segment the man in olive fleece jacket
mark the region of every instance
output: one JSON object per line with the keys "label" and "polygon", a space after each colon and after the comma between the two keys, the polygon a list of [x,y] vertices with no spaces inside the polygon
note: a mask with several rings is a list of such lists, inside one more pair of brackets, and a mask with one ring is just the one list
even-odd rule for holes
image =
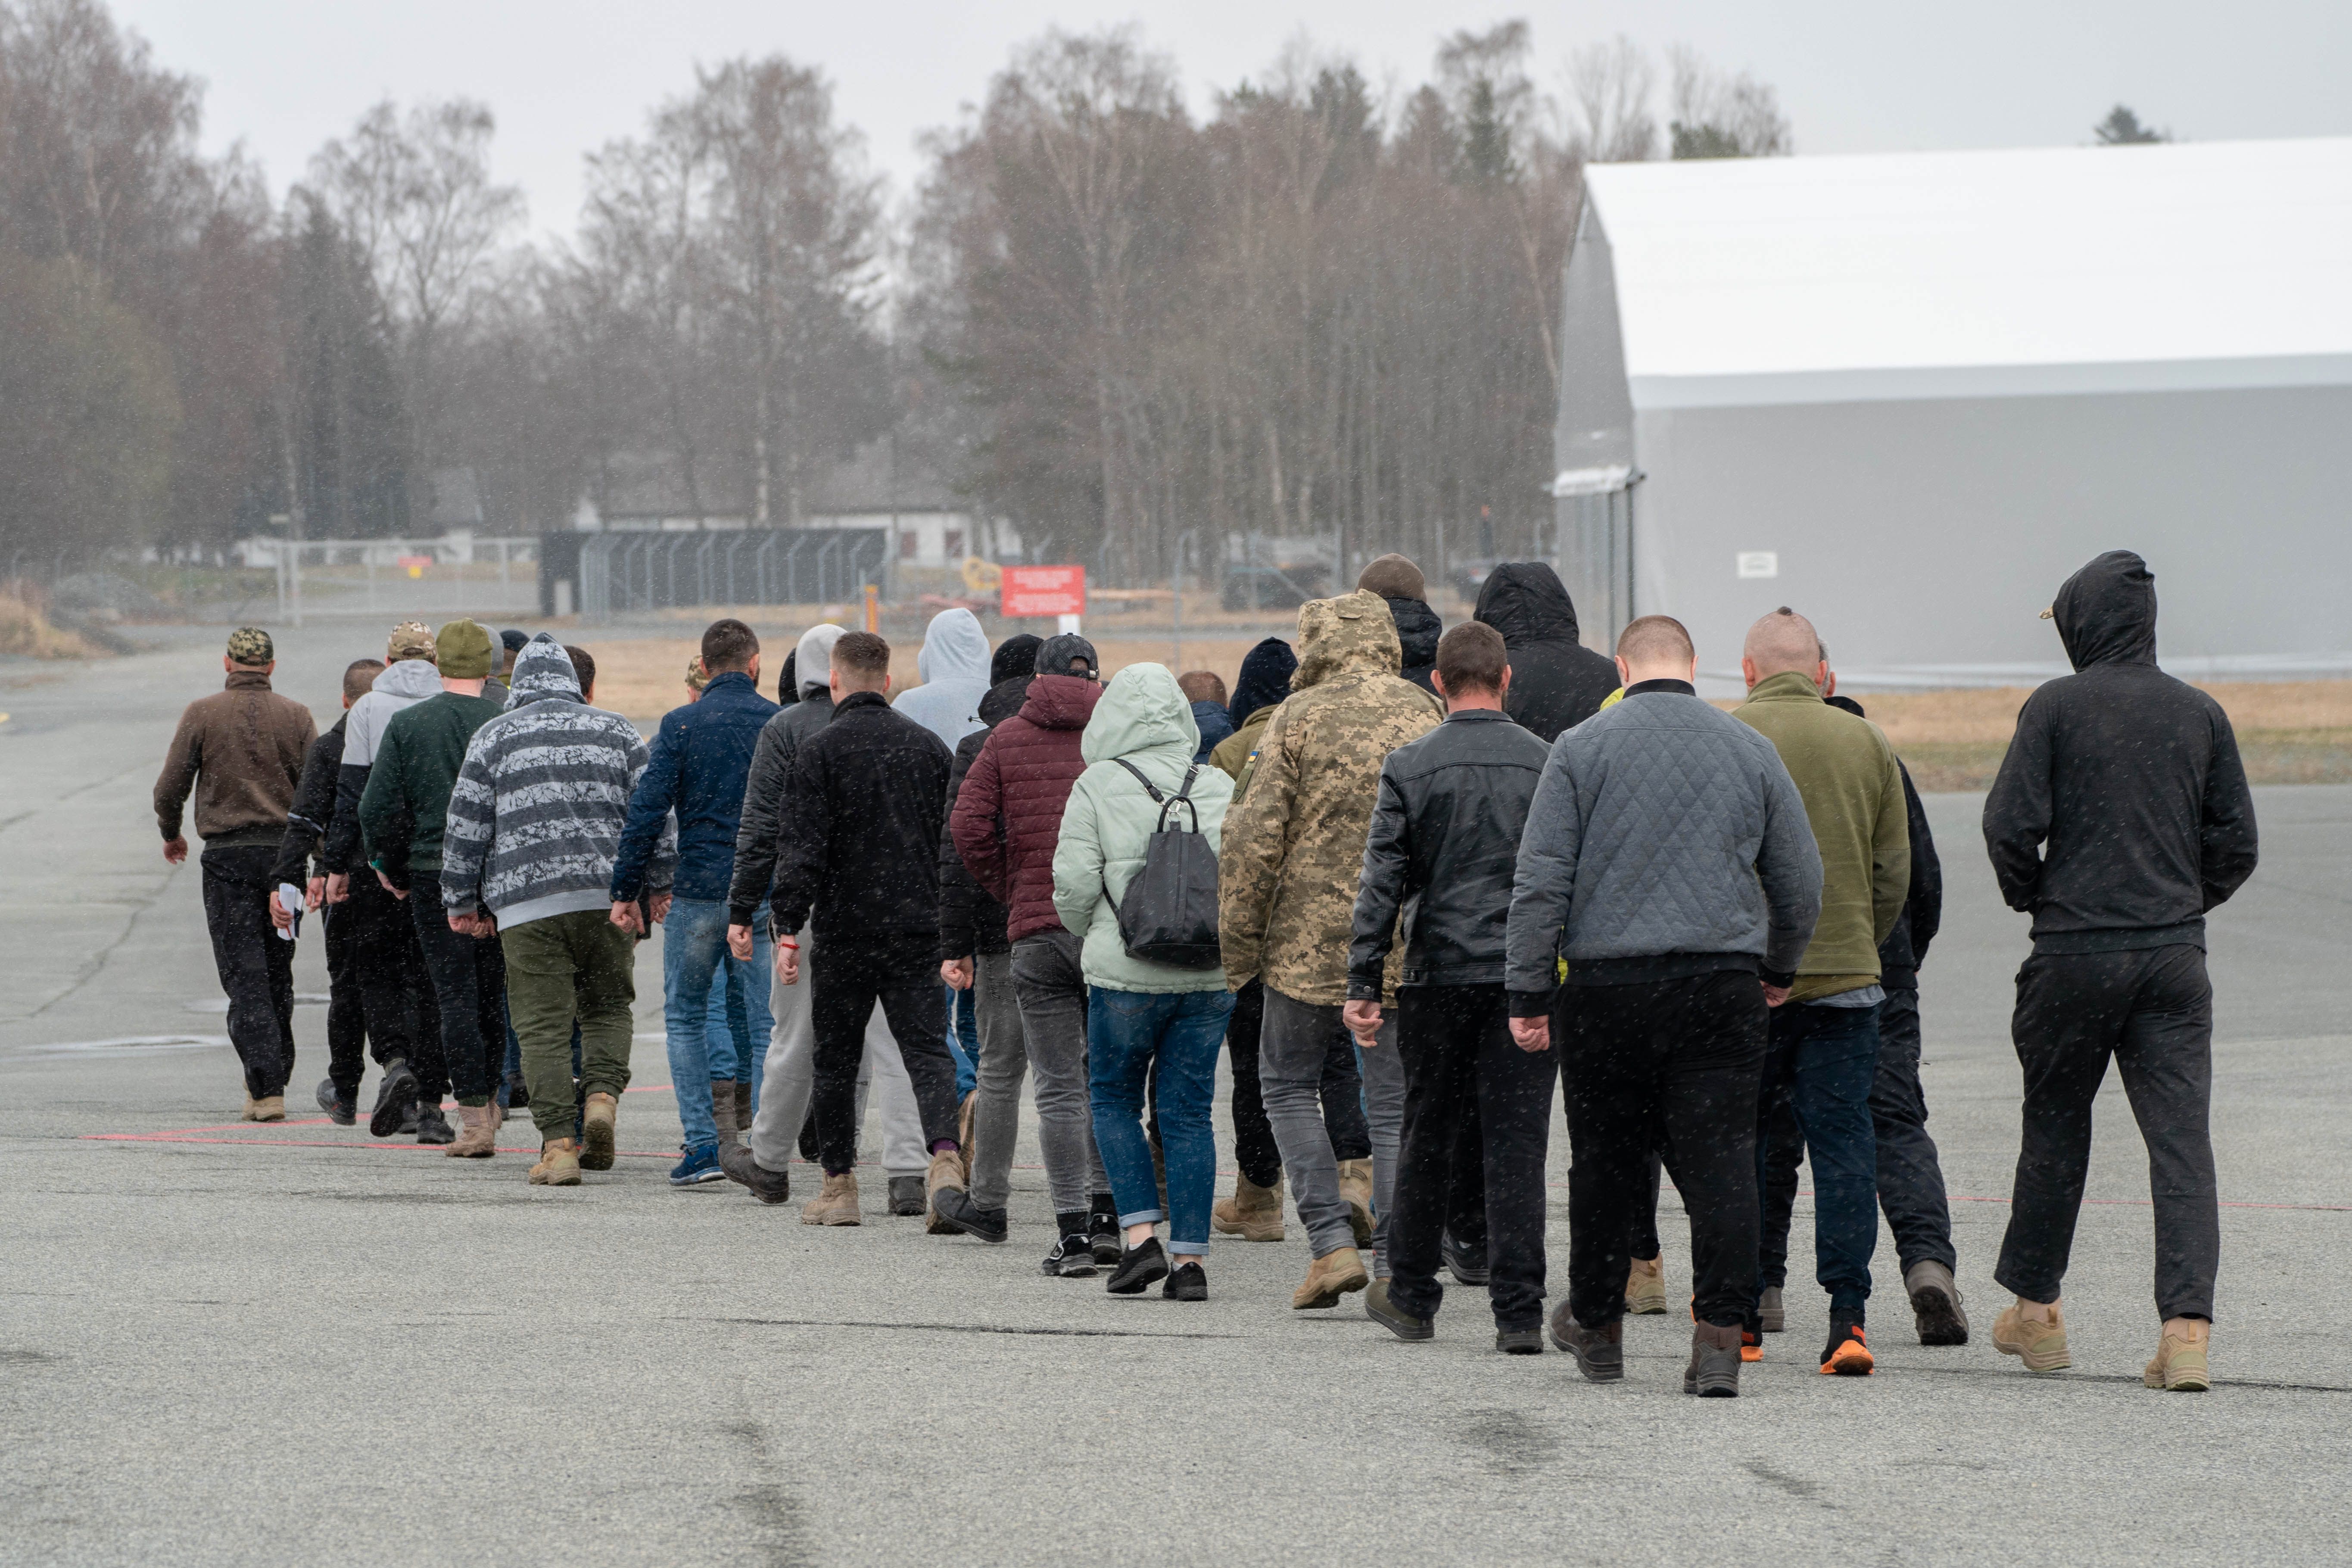
{"label": "man in olive fleece jacket", "polygon": [[[1741,659],[1750,698],[1733,714],[1771,740],[1804,802],[1822,867],[1821,914],[1785,1001],[1774,1006],[1759,1104],[1759,1180],[1762,1182],[1768,1127],[1791,1111],[1809,1150],[1816,1186],[1816,1278],[1831,1297],[1831,1329],[1821,1363],[1823,1373],[1865,1374],[1874,1365],[1863,1325],[1877,1231],[1875,1137],[1868,1101],[1877,1068],[1883,991],[1877,948],[1896,924],[1908,893],[1910,864],[1906,807],[1899,765],[1885,736],[1868,721],[1828,706],[1823,698],[1835,688],[1823,647],[1807,618],[1782,606],[1750,628]],[[1765,1319],[1760,1287],[1747,1329],[1760,1334]]]}

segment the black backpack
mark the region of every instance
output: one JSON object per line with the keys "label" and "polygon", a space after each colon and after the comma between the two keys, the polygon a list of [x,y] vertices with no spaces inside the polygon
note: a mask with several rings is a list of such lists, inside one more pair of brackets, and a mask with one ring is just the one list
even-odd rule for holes
{"label": "black backpack", "polygon": [[[1186,969],[1209,969],[1219,965],[1219,859],[1199,830],[1197,804],[1188,795],[1199,764],[1189,769],[1176,795],[1166,796],[1125,759],[1113,759],[1136,778],[1160,810],[1157,826],[1148,841],[1143,862],[1114,910],[1123,946],[1129,956]],[[1191,830],[1169,826],[1170,814],[1180,803],[1192,814]]]}

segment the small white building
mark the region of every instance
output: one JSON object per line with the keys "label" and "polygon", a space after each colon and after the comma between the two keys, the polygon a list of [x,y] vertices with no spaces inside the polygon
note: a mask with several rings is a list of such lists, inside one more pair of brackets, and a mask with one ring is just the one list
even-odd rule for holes
{"label": "small white building", "polygon": [[1694,631],[1705,673],[1734,675],[1744,627],[1782,603],[1815,619],[1843,677],[1859,684],[1929,685],[2020,681],[2064,671],[2063,650],[2038,613],[2067,574],[2103,549],[2137,549],[2157,572],[2163,663],[2189,677],[2352,673],[2352,139],[1594,165],[1564,282],[1563,387],[1556,446],[1559,564],[1597,646],[1636,613],[1675,614]]}

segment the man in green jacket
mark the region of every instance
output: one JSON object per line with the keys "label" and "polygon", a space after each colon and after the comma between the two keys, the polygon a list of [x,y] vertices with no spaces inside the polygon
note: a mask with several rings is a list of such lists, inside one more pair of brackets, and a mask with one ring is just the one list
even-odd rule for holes
{"label": "man in green jacket", "polygon": [[429,979],[415,1064],[421,1142],[426,1139],[427,1119],[445,1127],[439,1109],[442,1095],[454,1087],[465,1129],[446,1150],[453,1157],[491,1157],[502,1113],[492,1097],[502,1075],[505,1033],[505,969],[499,942],[456,931],[446,920],[440,885],[446,812],[451,793],[476,731],[502,710],[481,694],[494,658],[492,636],[471,619],[459,619],[441,627],[435,643],[443,692],[395,713],[385,727],[357,813],[367,857],[383,886],[408,903]]}
{"label": "man in green jacket", "polygon": [[[1790,988],[1766,987],[1773,1013],[1759,1105],[1759,1175],[1762,1186],[1777,1121],[1785,1152],[1792,1128],[1810,1153],[1816,1191],[1816,1278],[1831,1297],[1831,1331],[1820,1363],[1822,1373],[1860,1376],[1874,1370],[1864,1325],[1877,1227],[1874,1133],[1869,1105],[1879,1050],[1878,1017],[1884,999],[1877,948],[1894,927],[1908,893],[1909,851],[1906,800],[1895,752],[1874,725],[1825,703],[1835,686],[1823,647],[1810,621],[1784,606],[1755,623],[1743,647],[1742,671],[1750,696],[1734,714],[1772,741],[1803,800],[1823,867],[1821,916]],[[1778,1317],[1786,1261],[1788,1209],[1766,1203],[1759,1300],[1745,1329],[1758,1355],[1769,1310]]]}

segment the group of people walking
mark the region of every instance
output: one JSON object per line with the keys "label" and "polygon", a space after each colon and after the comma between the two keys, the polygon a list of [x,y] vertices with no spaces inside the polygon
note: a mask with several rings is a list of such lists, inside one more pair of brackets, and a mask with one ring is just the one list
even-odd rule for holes
{"label": "group of people walking", "polygon": [[[1814,624],[1787,606],[1761,617],[1740,650],[1746,700],[1730,712],[1696,697],[1696,649],[1676,620],[1644,616],[1597,654],[1549,566],[1513,563],[1489,574],[1473,619],[1442,632],[1414,564],[1392,554],[1249,652],[1235,680],[1138,663],[1108,677],[1084,637],[988,640],[969,611],[947,610],[927,628],[919,686],[894,696],[886,639],[823,624],[802,635],[769,701],[751,627],[718,620],[650,744],[593,701],[593,663],[549,637],[407,624],[344,677],[345,718],[317,737],[307,710],[270,692],[268,634],[230,638],[227,689],[188,709],[155,797],[169,858],[194,787],[208,917],[253,1119],[279,1120],[292,1060],[290,950],[303,910],[324,914],[331,975],[329,1116],[355,1121],[363,1039],[384,1068],[370,1129],[488,1158],[504,1107],[528,1107],[542,1140],[531,1183],[566,1186],[610,1165],[629,1062],[634,943],[662,926],[666,1035],[684,1146],[672,1183],[737,1182],[765,1205],[791,1202],[795,1153],[821,1171],[803,1224],[862,1224],[857,1148],[869,1091],[878,1093],[888,1207],[941,1234],[1006,1242],[1024,1077],[1054,1222],[1043,1273],[1203,1300],[1212,1236],[1283,1241],[1286,1190],[1309,1253],[1291,1308],[1328,1310],[1350,1295],[1401,1340],[1433,1338],[1448,1277],[1487,1292],[1499,1352],[1566,1351],[1591,1381],[1623,1377],[1622,1319],[1669,1308],[1656,1217],[1664,1172],[1691,1224],[1689,1393],[1726,1396],[1787,1321],[1787,1247],[1800,1162],[1811,1161],[1825,1375],[1873,1372],[1868,1311],[1882,1208],[1921,1342],[1968,1342],[1948,1205],[1921,1086],[1917,975],[1940,922],[1941,871],[1917,794],[1885,736],[1843,695]],[[2203,921],[2254,868],[2252,798],[2219,705],[2156,668],[2153,575],[2120,551],[2070,577],[2048,612],[2077,672],[2033,693],[1984,812],[2002,894],[2034,921],[2012,1029],[2026,1080],[2014,1207],[1994,1278],[2016,1295],[1990,1337],[2037,1373],[2069,1364],[2060,1293],[2087,1166],[2091,1100],[2114,1057],[2151,1152],[2161,1330],[2150,1387],[2204,1388],[2218,1247]],[[1548,1317],[1545,1173],[1555,1085],[1570,1140],[1567,1289]],[[1213,1108],[1220,1054],[1230,1061],[1234,1192],[1220,1199]]]}

